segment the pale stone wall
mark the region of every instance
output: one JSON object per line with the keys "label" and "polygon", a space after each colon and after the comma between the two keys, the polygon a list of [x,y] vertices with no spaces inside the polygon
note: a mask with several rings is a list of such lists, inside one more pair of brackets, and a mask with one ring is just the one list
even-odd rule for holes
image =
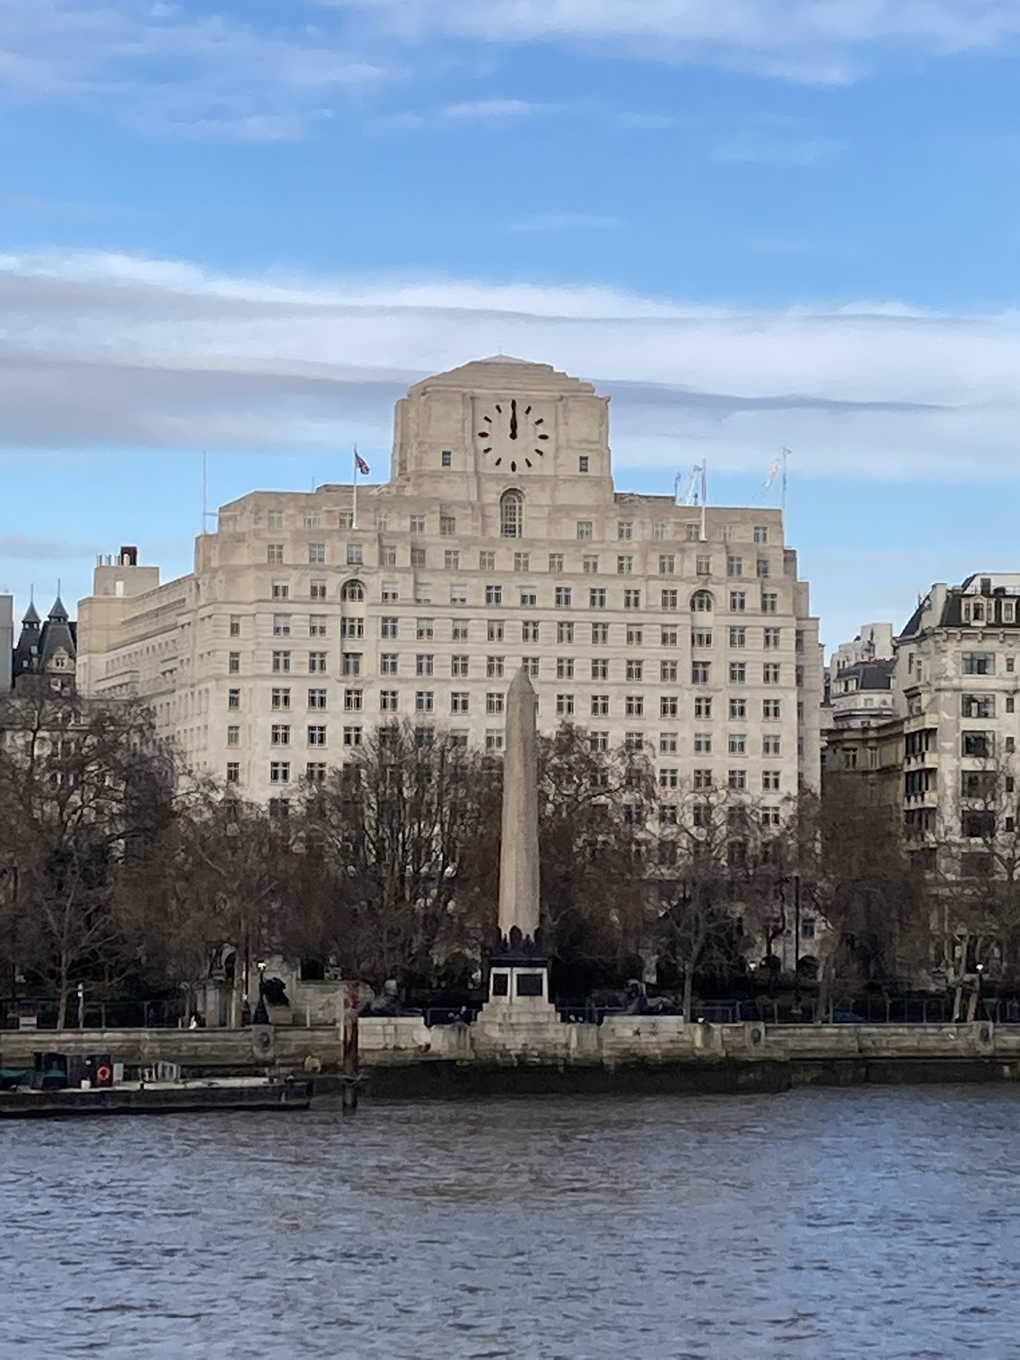
{"label": "pale stone wall", "polygon": [[[129,694],[153,704],[160,726],[194,768],[232,779],[251,798],[286,800],[309,768],[335,765],[380,721],[405,717],[423,727],[445,728],[472,745],[502,748],[506,685],[522,662],[531,670],[542,732],[568,717],[611,746],[639,740],[659,767],[666,798],[702,769],[775,806],[819,778],[822,671],[817,625],[777,510],[677,506],[671,497],[615,492],[612,479],[607,400],[586,384],[544,366],[493,359],[425,380],[398,404],[392,481],[359,488],[356,524],[352,486],[323,486],[313,493],[253,493],[221,509],[216,533],[199,537],[193,575],[155,589],[118,567],[125,594],[109,594],[105,575],[79,610],[79,673],[83,692]],[[520,515],[511,527],[500,499],[508,492],[520,493]]]}

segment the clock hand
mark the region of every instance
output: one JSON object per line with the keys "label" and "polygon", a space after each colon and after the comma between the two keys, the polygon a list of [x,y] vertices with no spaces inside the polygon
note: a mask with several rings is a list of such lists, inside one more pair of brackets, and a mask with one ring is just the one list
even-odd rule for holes
{"label": "clock hand", "polygon": [[511,403],[511,415],[509,433],[510,440],[516,440],[518,436],[517,404],[515,398]]}

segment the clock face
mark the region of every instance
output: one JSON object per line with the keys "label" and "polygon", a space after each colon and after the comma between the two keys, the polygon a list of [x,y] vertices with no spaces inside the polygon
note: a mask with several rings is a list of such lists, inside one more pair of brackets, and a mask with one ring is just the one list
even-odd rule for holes
{"label": "clock face", "polygon": [[539,466],[544,457],[551,437],[545,417],[540,414],[536,407],[525,399],[512,398],[492,403],[477,410],[475,435],[481,453],[489,465],[515,474]]}

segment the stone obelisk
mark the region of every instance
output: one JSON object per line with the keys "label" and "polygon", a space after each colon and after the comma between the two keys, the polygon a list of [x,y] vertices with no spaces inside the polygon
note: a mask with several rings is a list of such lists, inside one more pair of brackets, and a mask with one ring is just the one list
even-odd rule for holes
{"label": "stone obelisk", "polygon": [[540,950],[538,810],[536,719],[536,696],[526,670],[521,667],[510,685],[506,702],[506,725],[503,782],[498,914],[500,948],[516,954],[526,950],[534,953]]}
{"label": "stone obelisk", "polygon": [[537,700],[526,670],[521,669],[512,681],[507,694],[498,911],[498,938],[488,960],[488,1000],[475,1024],[476,1043],[495,1045],[497,1049],[511,1051],[529,1044],[544,1026],[558,1026],[558,1015],[549,1000],[549,967],[543,952],[540,911],[536,716]]}

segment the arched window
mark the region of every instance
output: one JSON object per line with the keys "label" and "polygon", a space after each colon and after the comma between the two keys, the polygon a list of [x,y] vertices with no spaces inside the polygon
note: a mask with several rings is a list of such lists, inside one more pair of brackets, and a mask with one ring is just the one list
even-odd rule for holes
{"label": "arched window", "polygon": [[700,590],[695,592],[691,599],[691,608],[693,612],[711,612],[713,609],[713,598],[710,592],[706,590]]}
{"label": "arched window", "polygon": [[345,583],[341,589],[341,600],[362,602],[365,597],[364,587],[361,581],[357,580],[352,580]]}
{"label": "arched window", "polygon": [[523,494],[514,488],[503,493],[500,502],[501,536],[508,538],[519,538],[523,536]]}

